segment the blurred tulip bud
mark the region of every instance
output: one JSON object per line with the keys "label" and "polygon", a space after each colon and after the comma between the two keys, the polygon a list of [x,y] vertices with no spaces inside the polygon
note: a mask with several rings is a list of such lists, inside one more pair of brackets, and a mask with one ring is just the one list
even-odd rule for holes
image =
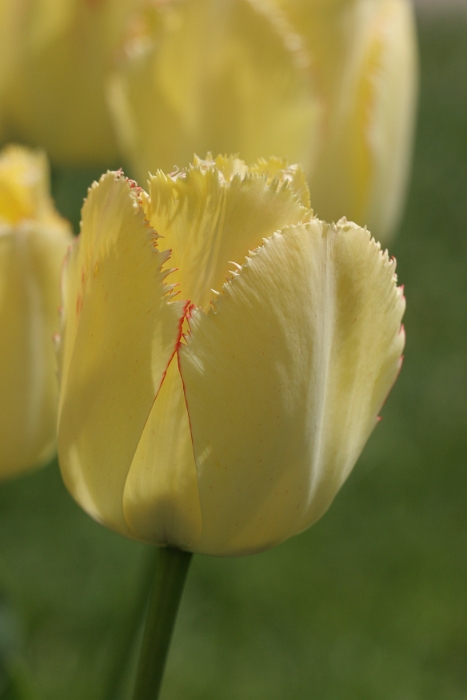
{"label": "blurred tulip bud", "polygon": [[62,260],[71,239],[69,227],[56,213],[49,195],[48,166],[44,155],[11,145],[0,152],[0,364],[1,368],[0,377],[0,477],[4,478],[18,474],[50,459],[54,452],[58,393],[53,338],[58,329],[58,308],[60,300],[60,287],[59,282]]}
{"label": "blurred tulip bud", "polygon": [[308,161],[316,149],[317,127],[320,106],[310,86],[307,57],[302,41],[272,5],[251,0],[183,0],[148,7],[140,16],[140,23],[133,28],[121,66],[110,83],[109,98],[123,149],[138,179],[144,181],[148,172],[160,168],[169,172],[175,167],[185,167],[193,158],[193,152],[240,152],[246,161],[253,162],[265,153],[282,152],[291,162]]}
{"label": "blurred tulip bud", "polygon": [[108,165],[115,162],[118,155],[105,97],[105,84],[116,47],[121,40],[129,16],[137,4],[134,0],[1,0],[0,22],[5,15],[5,26],[14,28],[15,59],[7,69],[2,91],[0,86],[0,117],[3,121],[6,138],[23,142],[46,149],[51,159],[61,165]]}
{"label": "blurred tulip bud", "polygon": [[367,226],[380,241],[388,241],[398,224],[404,200],[411,158],[417,88],[417,73],[416,33],[413,9],[409,0],[273,0],[281,6],[294,26],[300,31],[311,56],[315,87],[322,98],[323,110],[319,147],[308,171],[312,202],[319,215],[328,220],[337,220],[343,216]]}
{"label": "blurred tulip bud", "polygon": [[59,461],[66,485],[80,505],[97,520],[120,533],[146,542],[217,555],[241,555],[267,549],[310,526],[324,513],[351,470],[377,420],[378,412],[399,371],[404,338],[400,325],[405,301],[396,283],[395,264],[365,230],[345,220],[329,225],[313,217],[302,171],[273,158],[248,168],[236,157],[201,161],[173,175],[151,174],[148,194],[120,173],[109,172],[90,188],[82,213],[82,232],[68,255],[63,278],[63,311],[59,361],[61,380],[58,432]]}
{"label": "blurred tulip bud", "polygon": [[398,223],[406,187],[412,143],[417,78],[414,19],[409,0],[225,0],[182,0],[163,4],[141,13],[139,25],[134,24],[125,57],[110,83],[109,98],[121,144],[138,179],[146,178],[146,171],[186,166],[194,152],[240,152],[246,160],[254,160],[264,153],[278,153],[304,166],[310,186],[312,204],[320,217],[336,221],[344,215],[362,225],[368,225],[377,238],[387,241]]}

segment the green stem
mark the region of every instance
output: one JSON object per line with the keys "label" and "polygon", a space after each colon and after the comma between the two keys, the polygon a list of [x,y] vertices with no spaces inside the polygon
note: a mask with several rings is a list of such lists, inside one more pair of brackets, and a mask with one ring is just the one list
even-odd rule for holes
{"label": "green stem", "polygon": [[149,605],[140,655],[136,682],[133,700],[157,700],[161,684],[168,650],[176,616],[192,554],[173,548],[160,548],[153,590]]}
{"label": "green stem", "polygon": [[116,700],[122,696],[122,691],[135,644],[135,640],[138,638],[142,620],[147,608],[149,594],[152,589],[158,560],[159,552],[157,548],[147,545],[147,556],[143,566],[140,588],[133,606],[128,617],[125,628],[118,641],[112,664],[111,672],[109,674],[109,682],[105,692],[103,700]]}

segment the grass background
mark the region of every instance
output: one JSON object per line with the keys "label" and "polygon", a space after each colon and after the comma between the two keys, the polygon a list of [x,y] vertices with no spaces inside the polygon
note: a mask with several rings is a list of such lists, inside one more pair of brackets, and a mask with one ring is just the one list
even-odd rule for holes
{"label": "grass background", "polygon": [[[355,470],[325,517],[309,531],[264,554],[238,559],[194,558],[177,624],[161,700],[308,700],[467,700],[467,565],[466,324],[467,278],[465,260],[467,233],[467,13],[420,16],[421,95],[412,184],[405,217],[391,251],[397,256],[400,281],[405,284],[408,307],[406,316],[407,344],[404,369],[384,409],[383,420],[371,438]],[[140,596],[144,567],[151,550],[114,535],[90,520],[71,500],[61,483],[56,463],[39,472],[0,486],[0,581],[6,601],[0,607],[0,652],[15,645],[22,650],[15,661],[23,663],[33,690],[29,696],[44,700],[103,700],[114,659],[127,635],[130,616]],[[55,178],[55,193],[62,211],[76,222],[91,174],[83,172]],[[124,684],[119,696],[127,697]]]}

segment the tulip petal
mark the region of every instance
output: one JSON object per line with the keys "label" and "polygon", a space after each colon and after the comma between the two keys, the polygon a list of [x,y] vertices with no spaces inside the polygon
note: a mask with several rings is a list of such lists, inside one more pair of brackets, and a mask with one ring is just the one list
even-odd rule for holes
{"label": "tulip petal", "polygon": [[305,175],[301,167],[296,164],[289,165],[287,159],[274,156],[267,158],[261,157],[253,165],[248,165],[242,160],[236,156],[218,155],[214,160],[209,152],[204,160],[195,155],[193,161],[194,165],[206,168],[215,166],[219,171],[226,182],[231,182],[235,175],[239,175],[243,178],[249,173],[254,173],[265,178],[269,186],[275,178],[281,186],[286,181],[305,209],[310,210],[310,197]]}
{"label": "tulip petal", "polygon": [[145,219],[137,189],[118,173],[107,173],[91,189],[82,211],[82,233],[72,249],[65,268],[62,346],[60,350],[61,392],[58,427],[58,442],[60,465],[66,485],[81,506],[91,515],[111,528],[131,536],[123,515],[123,490],[128,471],[153,402],[179,340],[185,304],[171,300],[161,267],[169,256],[156,248],[156,237]]}
{"label": "tulip petal", "polygon": [[309,75],[305,65],[305,53],[299,37],[282,21],[278,21],[269,3],[246,0],[183,0],[164,7],[157,29],[139,37],[128,50],[127,60],[112,80],[109,91],[110,103],[122,144],[139,180],[158,167],[169,173],[175,166],[186,167],[192,160],[194,152],[239,153],[248,163],[271,153],[288,156],[291,162],[306,160],[315,147],[316,133],[315,125],[320,107],[311,90]]}
{"label": "tulip petal", "polygon": [[323,113],[323,135],[316,159],[308,172],[312,204],[318,215],[328,221],[344,216],[370,228],[379,241],[387,241],[393,232],[400,216],[410,163],[416,101],[417,65],[414,11],[409,0],[379,0],[375,2],[356,0],[338,3],[331,7],[328,2],[319,2],[315,8],[306,0],[299,0],[290,8],[295,26],[301,26],[316,64],[316,85],[321,91],[327,108]]}
{"label": "tulip petal", "polygon": [[14,5],[13,37],[7,42],[15,47],[15,62],[9,57],[11,68],[4,77],[5,84],[2,96],[2,115],[8,140],[41,144],[47,151],[52,160],[63,165],[98,165],[115,162],[119,157],[105,97],[105,87],[112,58],[135,8],[134,0],[76,2],[76,0],[28,0],[24,3],[16,0],[2,0],[1,5]]}
{"label": "tulip petal", "polygon": [[373,177],[369,199],[367,223],[372,230],[378,230],[381,241],[387,241],[399,222],[410,169],[417,97],[418,60],[416,49],[416,31],[414,11],[411,3],[406,0],[386,0],[383,7],[373,52],[373,65],[370,74],[373,88],[371,117],[367,132],[368,144],[372,154],[373,168]]}
{"label": "tulip petal", "polygon": [[[164,245],[172,250],[170,262],[176,269],[170,281],[178,283],[181,297],[207,310],[212,296],[212,289],[220,290],[233,263],[242,264],[249,250],[261,244],[263,239],[287,224],[309,219],[310,213],[301,203],[304,197],[300,175],[278,170],[270,184],[266,173],[249,173],[242,177],[237,159],[230,159],[231,166],[226,162],[221,162],[222,170],[218,170],[215,162],[198,160],[197,164],[174,176],[168,176],[160,171],[150,178],[150,199],[145,202],[146,215],[152,226],[164,239]],[[224,178],[222,171],[226,172],[230,180]],[[232,176],[234,167],[238,171]]]}
{"label": "tulip petal", "polygon": [[250,172],[255,172],[259,174],[267,174],[267,178],[269,185],[276,176],[282,182],[287,181],[305,208],[310,209],[311,205],[309,189],[306,180],[305,173],[299,165],[288,165],[287,159],[274,157],[270,157],[269,159],[261,158],[254,164],[249,167]]}
{"label": "tulip petal", "polygon": [[2,227],[0,235],[0,363],[2,369],[0,376],[0,413],[1,477],[8,477],[45,462],[52,457],[55,447],[57,393],[56,364],[52,338],[58,329],[59,277],[62,260],[69,242],[69,232],[66,226],[62,228],[42,225],[34,221],[29,221],[15,227]]}
{"label": "tulip petal", "polygon": [[138,539],[159,545],[169,545],[184,549],[194,549],[201,535],[201,516],[196,469],[187,412],[177,360],[175,356],[170,365],[147,422],[137,450],[125,485],[124,498],[124,512],[127,523]]}
{"label": "tulip petal", "polygon": [[394,276],[395,265],[364,230],[343,220],[337,226],[314,220],[275,233],[243,266],[240,272],[227,284],[211,312],[195,311],[190,321],[191,333],[178,349],[192,433],[203,521],[202,537],[195,551],[226,555],[246,554],[268,548],[309,526],[324,513],[353,466],[377,419],[377,414],[399,370],[404,339],[399,327],[405,303]]}

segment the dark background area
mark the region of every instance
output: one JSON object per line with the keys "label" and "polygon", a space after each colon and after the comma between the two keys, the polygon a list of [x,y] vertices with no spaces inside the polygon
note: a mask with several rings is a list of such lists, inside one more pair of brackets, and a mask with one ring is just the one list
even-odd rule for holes
{"label": "dark background area", "polygon": [[[418,128],[411,188],[404,220],[390,251],[397,257],[400,283],[405,283],[407,344],[403,371],[383,410],[383,417],[346,485],[322,520],[305,533],[264,554],[238,559],[194,557],[175,633],[161,700],[306,700],[467,700],[467,427],[466,423],[467,181],[467,13],[427,14],[419,17],[421,84]],[[116,536],[89,519],[67,495],[55,463],[43,470],[0,486],[0,581],[4,601],[0,608],[0,653],[14,645],[20,650],[8,663],[36,689],[30,696],[42,700],[104,700],[109,677],[130,633],[132,613],[141,596],[145,569],[153,550]],[[61,211],[77,223],[82,199],[95,172],[54,173],[54,189]]]}

